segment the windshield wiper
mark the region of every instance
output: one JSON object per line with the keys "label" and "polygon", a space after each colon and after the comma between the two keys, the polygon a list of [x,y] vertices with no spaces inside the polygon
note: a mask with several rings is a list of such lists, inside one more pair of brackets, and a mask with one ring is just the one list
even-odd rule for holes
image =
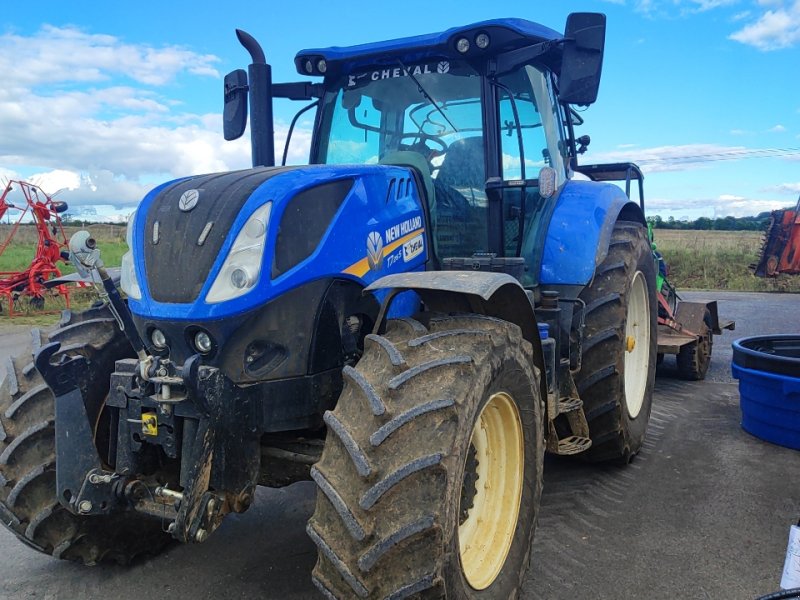
{"label": "windshield wiper", "polygon": [[420,92],[433,106],[442,116],[453,129],[455,133],[459,131],[439,106],[437,102],[432,98],[424,88],[417,78],[413,75],[412,71],[405,67],[402,60],[398,59],[398,63],[418,87]]}

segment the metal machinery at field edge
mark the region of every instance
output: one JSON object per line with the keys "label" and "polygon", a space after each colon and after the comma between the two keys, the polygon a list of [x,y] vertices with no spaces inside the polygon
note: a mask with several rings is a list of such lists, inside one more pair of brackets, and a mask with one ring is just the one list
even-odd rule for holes
{"label": "metal machinery at field edge", "polygon": [[[63,297],[65,306],[69,308],[69,290],[65,284],[52,285],[47,282],[60,277],[61,273],[57,265],[59,261],[63,263],[67,261],[67,242],[60,216],[67,208],[67,203],[54,200],[39,187],[24,181],[10,180],[6,185],[0,197],[0,220],[11,211],[16,211],[19,215],[5,238],[0,245],[0,257],[7,250],[25,217],[29,214],[36,228],[38,240],[34,256],[29,266],[21,271],[0,271],[0,310],[4,308],[11,317],[25,308],[25,300],[29,308],[39,311],[45,308],[46,298]],[[13,191],[19,191],[25,202],[14,204],[11,200]]]}

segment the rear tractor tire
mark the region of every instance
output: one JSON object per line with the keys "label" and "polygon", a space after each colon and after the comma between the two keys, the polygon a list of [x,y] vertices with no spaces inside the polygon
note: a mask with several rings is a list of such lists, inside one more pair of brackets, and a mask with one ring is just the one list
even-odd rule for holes
{"label": "rear tractor tire", "polygon": [[367,335],[364,354],[355,368],[344,368],[345,387],[335,410],[324,415],[329,434],[321,460],[311,471],[318,488],[316,510],[306,529],[320,552],[312,580],[326,599],[362,598],[398,600],[404,598],[499,599],[517,598],[529,555],[541,497],[544,442],[538,370],[533,366],[531,347],[514,324],[482,316],[433,316],[426,325],[408,318],[389,322],[385,336]]}
{"label": "rear tractor tire", "polygon": [[585,303],[585,325],[581,369],[576,378],[576,386],[583,401],[593,446],[581,456],[590,461],[616,460],[627,464],[639,452],[643,443],[650,415],[657,356],[657,304],[655,288],[655,266],[645,227],[637,223],[621,221],[614,226],[607,256],[597,268],[593,280],[579,296]]}
{"label": "rear tractor tire", "polygon": [[[107,516],[76,516],[62,506],[56,497],[55,410],[53,394],[33,365],[33,353],[44,344],[55,341],[61,342],[60,353],[86,356],[91,373],[89,389],[83,391],[90,420],[94,423],[104,423],[103,407],[116,360],[134,355],[132,349],[107,308],[101,306],[82,313],[64,312],[59,326],[48,334],[32,329],[32,341],[28,350],[8,360],[6,377],[0,386],[0,521],[29,547],[54,557],[91,565],[103,561],[114,561],[124,565],[139,554],[156,554],[171,538],[161,531],[160,521],[134,513],[118,513]],[[103,446],[102,427],[97,426],[97,444]]]}

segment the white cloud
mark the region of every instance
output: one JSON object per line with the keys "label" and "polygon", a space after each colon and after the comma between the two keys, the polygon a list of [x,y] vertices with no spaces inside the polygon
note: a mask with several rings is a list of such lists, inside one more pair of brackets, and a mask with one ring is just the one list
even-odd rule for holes
{"label": "white cloud", "polygon": [[768,129],[767,132],[774,133],[782,133],[787,131],[786,127],[780,124],[778,124]]}
{"label": "white cloud", "polygon": [[752,14],[750,10],[746,10],[735,14],[731,17],[731,21],[735,22],[740,21],[746,19]]}
{"label": "white cloud", "polygon": [[52,196],[57,193],[76,189],[81,186],[81,174],[62,169],[58,169],[52,171],[35,174],[27,178],[27,181],[39,187],[46,193]]}
{"label": "white cloud", "polygon": [[752,46],[763,51],[768,51],[792,47],[800,41],[800,0],[790,0],[789,4],[781,0],[776,2],[759,2],[763,5],[772,5],[774,9],[767,10],[754,22],[747,25],[740,30],[730,35],[730,39]]}
{"label": "white cloud", "polygon": [[737,157],[748,150],[743,146],[725,146],[713,144],[689,144],[685,145],[667,146],[614,151],[587,155],[585,162],[607,163],[632,161],[639,165],[644,172],[655,172],[680,171],[698,168],[710,158],[731,157]]}
{"label": "white cloud", "polygon": [[[179,76],[207,79],[209,86],[218,75],[214,66],[220,59],[175,46],[159,47],[127,43],[113,36],[88,33],[75,28],[46,26],[29,36],[11,32],[0,36],[0,70],[5,78],[0,93],[0,177],[17,177],[17,172],[36,173],[28,179],[39,182],[50,194],[61,189],[60,198],[76,206],[99,205],[129,206],[138,202],[154,183],[185,175],[245,168],[250,165],[249,131],[236,142],[223,142],[221,114],[197,114],[186,112],[179,100],[165,96],[164,86]],[[311,134],[307,127],[296,128],[288,159],[289,163],[307,162]],[[276,152],[279,161],[288,125],[276,122]]]}
{"label": "white cloud", "polygon": [[[59,198],[74,206],[105,204],[120,207],[136,205],[153,186],[152,180],[160,181],[182,176],[250,167],[249,130],[237,142],[223,142],[220,128],[204,121],[221,121],[221,115],[208,115],[198,123],[172,129],[165,127],[125,127],[125,123],[107,124],[105,133],[94,140],[88,140],[79,150],[64,160],[58,160],[58,144],[47,148],[47,153],[31,154],[21,163],[51,164],[58,163],[66,167],[32,175],[27,178],[51,194],[62,189]],[[287,158],[287,164],[307,163],[311,138],[311,130],[295,128]],[[91,135],[92,129],[102,126],[90,120],[62,133],[56,140],[66,143],[71,135]],[[276,122],[276,162],[280,163],[288,127]],[[0,155],[0,161],[6,161],[7,157]]]}
{"label": "white cloud", "polygon": [[10,169],[5,168],[0,166],[0,181],[5,185],[8,180],[15,180],[19,179],[18,173]]}
{"label": "white cloud", "polygon": [[693,218],[700,216],[705,216],[713,218],[722,218],[728,216],[741,217],[755,215],[759,213],[779,209],[785,206],[785,201],[779,201],[756,198],[750,198],[732,194],[723,194],[716,197],[703,198],[670,199],[658,198],[648,199],[645,204],[649,215],[659,214],[663,216],[691,213]]}
{"label": "white cloud", "polygon": [[768,192],[774,192],[793,195],[800,193],[800,181],[795,183],[785,183],[765,188],[763,191]]}
{"label": "white cloud", "polygon": [[0,69],[8,85],[33,85],[43,83],[52,84],[58,82],[105,82],[113,75],[124,76],[142,84],[161,85],[170,81],[182,72],[203,76],[220,77],[213,65],[220,60],[213,55],[199,54],[178,46],[168,46],[157,48],[148,45],[126,43],[111,35],[88,33],[74,27],[59,27],[44,25],[39,31],[30,36],[8,33],[0,37]]}
{"label": "white cloud", "polygon": [[738,0],[689,0],[689,4],[695,5],[695,10],[698,12],[703,12],[725,6],[727,6],[738,3]]}
{"label": "white cloud", "polygon": [[726,146],[715,144],[688,144],[680,145],[593,153],[589,152],[582,162],[591,163],[635,162],[646,173],[690,170],[700,168],[709,162],[742,160],[748,158],[778,158],[791,161],[800,161],[800,150],[796,149],[748,148],[744,146]]}
{"label": "white cloud", "polygon": [[636,11],[652,17],[672,18],[677,15],[684,16],[697,13],[705,12],[732,5],[738,4],[741,0],[634,0],[633,4]]}

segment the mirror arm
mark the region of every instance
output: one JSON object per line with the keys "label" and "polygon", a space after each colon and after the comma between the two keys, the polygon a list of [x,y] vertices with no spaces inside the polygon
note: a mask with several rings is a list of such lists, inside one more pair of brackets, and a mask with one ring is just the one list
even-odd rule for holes
{"label": "mirror arm", "polygon": [[564,41],[562,38],[558,40],[550,40],[515,50],[499,55],[494,62],[493,67],[493,72],[489,75],[502,75],[515,69],[518,65],[530,62],[535,59],[561,47]]}
{"label": "mirror arm", "polygon": [[311,100],[321,98],[323,94],[323,88],[322,84],[304,81],[300,82],[279,83],[273,84],[272,89],[273,97],[280,98],[284,98],[292,100]]}
{"label": "mirror arm", "polygon": [[290,141],[296,124],[299,118],[308,111],[318,106],[319,104],[319,100],[315,100],[315,101],[299,110],[292,120],[288,131],[282,158],[282,166],[286,165]]}

